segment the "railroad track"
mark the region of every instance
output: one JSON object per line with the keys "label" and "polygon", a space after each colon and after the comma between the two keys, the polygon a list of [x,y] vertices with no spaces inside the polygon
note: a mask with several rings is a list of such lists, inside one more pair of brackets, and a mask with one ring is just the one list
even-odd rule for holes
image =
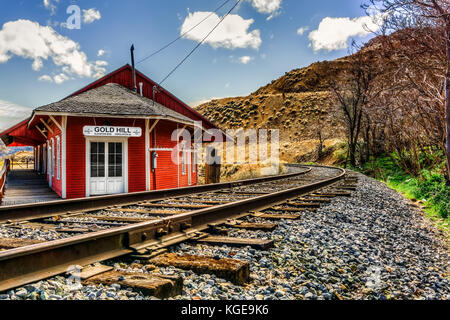
{"label": "railroad track", "polygon": [[[25,205],[1,208],[0,214],[0,292],[64,273],[76,266],[77,277],[90,284],[109,284],[117,282],[124,286],[160,297],[167,297],[179,294],[182,287],[182,281],[180,277],[149,273],[139,275],[115,271],[110,267],[96,263],[118,257],[127,261],[138,261],[159,266],[172,266],[182,269],[189,269],[199,273],[213,273],[236,284],[243,284],[249,281],[249,263],[234,259],[222,259],[166,253],[166,248],[184,241],[192,241],[208,245],[249,246],[261,250],[268,250],[274,243],[270,240],[229,237],[230,230],[262,230],[268,232],[275,229],[278,221],[300,219],[303,212],[316,210],[323,203],[328,203],[336,196],[348,196],[355,187],[356,179],[346,174],[345,170],[328,167],[300,167],[299,172],[293,174],[227,183],[170,190],[139,193],[113,197],[109,196],[47,203],[30,206]],[[36,234],[40,235],[30,240]]]}

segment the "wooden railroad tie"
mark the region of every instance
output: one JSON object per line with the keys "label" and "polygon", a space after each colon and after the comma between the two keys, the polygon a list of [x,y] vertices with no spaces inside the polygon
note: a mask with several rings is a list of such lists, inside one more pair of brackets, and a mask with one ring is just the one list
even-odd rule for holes
{"label": "wooden railroad tie", "polygon": [[340,196],[349,197],[351,197],[351,193],[349,192],[328,192],[326,193],[313,193],[312,195],[316,197],[325,197],[332,198]]}
{"label": "wooden railroad tie", "polygon": [[0,238],[0,250],[7,250],[22,247],[36,244],[44,242],[45,241],[27,239],[7,238]]}
{"label": "wooden railroad tie", "polygon": [[301,216],[297,214],[276,214],[257,212],[259,213],[254,213],[253,216],[256,217],[264,219],[278,220],[283,219],[292,220],[296,220],[300,218]]}
{"label": "wooden railroad tie", "polygon": [[82,285],[99,285],[97,284],[110,285],[116,283],[120,284],[122,286],[149,296],[154,296],[158,298],[167,298],[179,295],[182,293],[183,281],[182,277],[178,276],[172,276],[159,274],[133,273],[114,271],[109,271],[92,277],[82,281]]}
{"label": "wooden railroad tie", "polygon": [[242,247],[249,246],[255,249],[266,250],[273,247],[273,240],[256,239],[248,238],[236,238],[232,237],[214,236],[210,236],[194,240],[200,243],[214,245],[227,245],[231,246]]}
{"label": "wooden railroad tie", "polygon": [[224,224],[225,226],[229,228],[233,228],[250,230],[254,230],[273,231],[277,226],[277,224],[271,223],[249,223],[238,221],[234,221],[232,222],[228,222]]}
{"label": "wooden railroad tie", "polygon": [[187,212],[188,211],[183,211],[163,210],[148,210],[138,209],[118,208],[120,209],[115,208],[113,209],[108,209],[108,211],[115,212],[126,212],[142,214],[149,215],[174,215]]}
{"label": "wooden railroad tie", "polygon": [[202,209],[211,207],[211,205],[205,205],[185,204],[164,204],[148,203],[144,203],[139,205],[144,207],[151,208],[170,208],[189,209]]}
{"label": "wooden railroad tie", "polygon": [[81,215],[83,216],[79,216],[79,218],[93,218],[99,220],[111,222],[118,222],[133,223],[137,223],[155,220],[157,218],[145,218],[125,217],[106,216],[88,215]]}
{"label": "wooden railroad tie", "polygon": [[171,202],[179,202],[184,203],[190,201],[188,202],[204,204],[209,205],[217,205],[226,204],[230,202],[231,201],[223,201],[205,200],[168,200]]}
{"label": "wooden railroad tie", "polygon": [[173,266],[173,267],[185,270],[191,270],[196,273],[203,274],[213,274],[219,277],[227,280],[237,285],[242,285],[248,282],[250,277],[250,273],[249,262],[235,259],[201,256],[184,254],[180,255],[173,253],[167,253],[169,254],[160,255],[148,261],[148,263],[160,267],[164,267]]}
{"label": "wooden railroad tie", "polygon": [[304,208],[320,208],[320,203],[309,203],[303,202],[289,201],[282,205],[284,205],[297,207]]}
{"label": "wooden railroad tie", "polygon": [[291,212],[300,213],[298,212],[303,212],[307,211],[306,209],[298,208],[288,208],[279,206],[275,206],[265,210],[263,210],[263,212],[270,211],[276,211]]}
{"label": "wooden railroad tie", "polygon": [[323,199],[311,198],[297,198],[299,199],[295,199],[295,201],[305,202],[318,203],[330,203],[331,201],[330,199],[322,198]]}

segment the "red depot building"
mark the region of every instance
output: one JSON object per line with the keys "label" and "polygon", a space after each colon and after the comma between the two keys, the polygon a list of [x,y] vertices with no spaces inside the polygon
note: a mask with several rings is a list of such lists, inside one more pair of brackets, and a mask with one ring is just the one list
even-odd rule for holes
{"label": "red depot building", "polygon": [[35,170],[46,176],[49,186],[63,199],[87,197],[91,196],[183,187],[197,184],[198,172],[190,146],[175,151],[175,162],[172,158],[172,151],[179,143],[171,136],[176,129],[187,129],[193,134],[195,121],[202,121],[203,130],[217,129],[212,123],[166,90],[160,87],[155,90],[157,84],[136,69],[136,83],[140,85],[136,93],[133,89],[133,70],[130,65],[126,65],[64,99],[35,109],[31,117],[1,133],[0,137],[6,146],[34,146]]}

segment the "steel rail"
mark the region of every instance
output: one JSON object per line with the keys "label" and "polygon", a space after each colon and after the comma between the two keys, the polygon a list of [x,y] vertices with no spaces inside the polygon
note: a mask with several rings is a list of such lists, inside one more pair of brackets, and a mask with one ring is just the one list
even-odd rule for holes
{"label": "steel rail", "polygon": [[7,206],[0,207],[0,223],[4,223],[9,221],[14,222],[32,219],[46,218],[75,211],[92,210],[97,210],[119,205],[130,205],[142,201],[155,201],[162,200],[167,198],[221,190],[279,180],[281,180],[305,174],[311,171],[311,167],[301,172],[282,175],[271,176],[245,180],[213,184],[170,189],[139,192],[115,195],[97,196],[93,197],[64,200],[60,200],[48,202]]}
{"label": "steel rail", "polygon": [[[154,248],[167,246],[184,241],[197,235],[199,231],[206,229],[209,224],[221,222],[227,219],[248,215],[249,211],[260,210],[267,208],[291,198],[309,193],[333,184],[344,178],[346,171],[342,169],[334,168],[340,172],[337,176],[306,185],[252,198],[194,211],[160,219],[76,236],[69,238],[8,250],[0,253],[0,292],[66,272],[68,268],[77,265],[85,265],[128,254],[143,248]],[[162,236],[165,232],[168,235]]]}

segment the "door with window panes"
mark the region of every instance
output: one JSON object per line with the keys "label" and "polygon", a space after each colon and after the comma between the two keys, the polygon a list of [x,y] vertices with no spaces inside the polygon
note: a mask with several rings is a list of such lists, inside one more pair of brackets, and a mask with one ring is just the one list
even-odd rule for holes
{"label": "door with window panes", "polygon": [[123,155],[124,151],[122,142],[112,142],[90,141],[90,195],[98,195],[122,193],[125,191],[124,184],[124,176],[123,172],[124,162]]}

